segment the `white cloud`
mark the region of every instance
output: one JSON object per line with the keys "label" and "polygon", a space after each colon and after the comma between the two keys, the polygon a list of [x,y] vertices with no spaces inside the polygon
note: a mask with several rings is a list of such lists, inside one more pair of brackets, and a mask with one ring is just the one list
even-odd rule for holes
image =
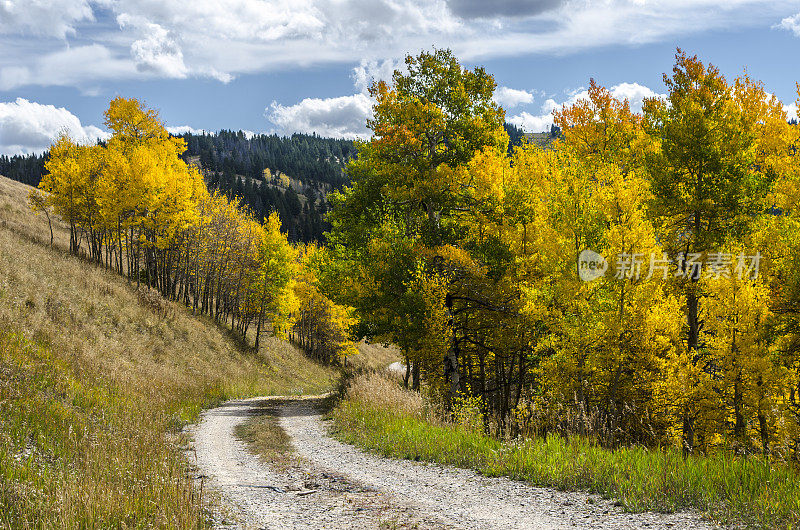
{"label": "white cloud", "polygon": [[196,129],[190,126],[186,125],[182,125],[180,126],[165,126],[166,129],[170,134],[178,136],[187,133],[198,135],[203,134],[209,132],[203,129]]}
{"label": "white cloud", "polygon": [[352,78],[356,88],[363,94],[367,94],[370,86],[373,82],[383,81],[390,82],[396,69],[406,73],[405,63],[399,61],[395,61],[391,59],[386,59],[381,61],[361,59],[359,66],[353,68]]}
{"label": "white cloud", "polygon": [[[180,50],[186,75],[208,76],[227,81],[237,74],[268,70],[283,66],[383,58],[403,53],[385,54],[386,49],[405,50],[431,45],[431,36],[452,34],[459,24],[448,11],[442,0],[198,0],[186,3],[175,3],[158,0],[114,0],[111,5],[121,24],[124,36],[147,44],[170,58],[170,69],[162,69],[168,76],[181,71],[176,50]],[[151,44],[140,34],[145,26],[152,28],[147,34],[156,41]],[[408,48],[409,38],[420,37],[412,48]],[[166,33],[162,34],[148,24],[157,26]]]}
{"label": "white cloud", "polygon": [[783,110],[786,112],[788,120],[798,120],[798,108],[796,102],[793,102],[788,105],[783,105]]}
{"label": "white cloud", "polygon": [[[54,55],[52,43],[16,47],[12,41],[0,39],[0,44],[21,52],[0,57],[6,87],[33,84],[84,85],[108,79],[125,79],[139,75],[180,78],[193,76],[208,77],[227,82],[240,74],[316,64],[364,61],[353,76],[362,76],[360,91],[374,72],[384,75],[395,64],[380,59],[401,57],[406,53],[435,46],[452,48],[461,59],[469,61],[530,53],[559,54],[612,45],[633,45],[662,41],[703,31],[768,25],[796,8],[796,0],[515,0],[489,2],[472,0],[194,0],[190,2],[167,2],[155,0],[0,0],[0,35],[14,35],[39,31],[46,35],[65,37],[79,32],[83,49],[87,42],[110,50],[108,62],[117,63],[110,72],[91,61],[74,64],[67,79],[49,74],[37,65],[43,56]],[[796,32],[800,15],[783,19],[781,25]],[[103,6],[103,17],[95,21],[92,7]],[[120,22],[119,27],[108,26],[108,12]]]}
{"label": "white cloud", "polygon": [[49,148],[52,143],[61,132],[66,132],[76,141],[83,143],[93,143],[100,139],[105,139],[109,137],[109,133],[91,125],[83,126],[78,118],[65,108],[31,102],[22,98],[18,98],[13,102],[0,102],[0,153],[9,155],[41,152]]}
{"label": "white cloud", "polygon": [[[548,130],[553,123],[553,111],[572,105],[582,99],[588,99],[588,90],[582,88],[569,94],[568,98],[560,104],[550,97],[542,104],[539,115],[524,112],[510,117],[506,120],[528,132],[543,132]],[[622,100],[628,99],[632,112],[641,113],[644,99],[654,97],[665,97],[645,86],[635,83],[622,83],[609,88],[613,97]]]}
{"label": "white cloud", "polygon": [[[612,87],[610,90],[613,96],[618,99],[623,100],[628,99],[632,112],[641,113],[643,104],[645,98],[662,97],[666,96],[657,93],[648,87],[635,83],[622,83]],[[582,97],[588,97],[588,92],[582,92]]]}
{"label": "white cloud", "polygon": [[[636,45],[666,41],[673,42],[676,37],[711,31],[748,27],[765,27],[797,5],[791,0],[659,0],[575,0],[566,2],[562,8],[513,24],[500,24],[497,31],[486,30],[476,38],[466,38],[453,47],[460,55],[470,59],[527,53],[560,54],[613,45]],[[469,28],[480,28],[480,24],[472,23]]]}
{"label": "white cloud", "polygon": [[501,106],[507,109],[512,108],[520,104],[528,104],[533,102],[534,97],[533,93],[523,90],[514,89],[500,85],[495,91],[493,99]]}
{"label": "white cloud", "polygon": [[800,37],[800,12],[794,16],[783,18],[777,26],[783,29],[791,31],[797,36]]}
{"label": "white cloud", "polygon": [[[173,78],[206,77],[229,83],[237,75],[299,66],[362,61],[353,76],[363,76],[359,90],[363,92],[370,75],[380,80],[395,63],[383,60],[434,46],[451,48],[461,59],[473,62],[488,58],[529,54],[560,54],[601,47],[671,41],[681,36],[718,29],[767,26],[797,9],[796,0],[486,0],[195,0],[191,2],[165,2],[161,0],[0,0],[0,45],[10,53],[0,55],[0,89],[30,84],[86,87],[100,81],[159,76]],[[109,54],[103,62],[87,60],[72,64],[67,76],[51,75],[42,64],[50,57],[74,54],[74,48],[105,48]],[[55,53],[53,39],[20,41],[16,36],[34,33],[64,39],[73,34],[81,41]],[[780,26],[798,33],[800,14],[782,19]],[[116,28],[108,19],[120,21]]]}
{"label": "white cloud", "polygon": [[167,30],[158,24],[149,22],[143,18],[123,14],[116,17],[121,28],[133,27],[140,33],[141,38],[133,42],[130,47],[130,53],[135,62],[138,69],[142,71],[152,71],[165,77],[174,78],[183,78],[187,76],[188,70],[184,62],[182,49],[176,41]]}
{"label": "white cloud", "polygon": [[93,12],[88,0],[2,0],[0,4],[0,34],[30,34],[63,38],[75,32],[75,26],[78,22],[94,20]]}
{"label": "white cloud", "polygon": [[553,123],[553,114],[545,113],[536,116],[524,111],[521,113],[514,116],[508,117],[506,121],[522,129],[526,132],[543,132],[548,131]]}
{"label": "white cloud", "polygon": [[281,130],[282,134],[290,134],[294,132],[317,133],[317,135],[353,139],[369,137],[369,132],[366,127],[366,121],[371,116],[373,101],[366,95],[360,93],[356,95],[322,99],[316,98],[307,98],[294,105],[286,106],[273,102],[265,111],[266,117]]}

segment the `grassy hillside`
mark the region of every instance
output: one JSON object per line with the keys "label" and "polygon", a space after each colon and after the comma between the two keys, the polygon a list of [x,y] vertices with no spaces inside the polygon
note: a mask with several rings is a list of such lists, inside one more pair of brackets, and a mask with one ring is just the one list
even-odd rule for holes
{"label": "grassy hillside", "polygon": [[31,214],[24,199],[30,188],[0,177],[0,527],[17,528],[38,527],[89,528],[156,526],[185,528],[203,525],[198,491],[193,490],[180,449],[180,428],[203,408],[228,398],[251,395],[322,392],[330,387],[338,374],[309,361],[285,342],[268,340],[259,352],[241,350],[224,330],[207,320],[190,315],[183,307],[141,296],[122,278],[62,252],[67,236],[63,226],[55,226],[56,249],[48,249],[50,235],[45,217]]}

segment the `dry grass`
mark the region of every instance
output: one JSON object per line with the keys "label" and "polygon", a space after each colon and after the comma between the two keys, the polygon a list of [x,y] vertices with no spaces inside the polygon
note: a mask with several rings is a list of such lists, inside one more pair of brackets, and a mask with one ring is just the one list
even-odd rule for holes
{"label": "dry grass", "polygon": [[[153,301],[115,274],[93,266],[58,249],[50,251],[48,223],[41,214],[35,217],[25,204],[28,187],[0,177],[0,528],[108,528],[149,527],[194,528],[204,525],[199,495],[189,479],[181,450],[180,428],[202,409],[228,398],[274,394],[316,393],[331,389],[339,373],[311,362],[291,346],[276,339],[266,341],[259,352],[241,350],[225,330],[208,319],[192,316],[184,307],[169,303],[153,312]],[[64,245],[65,230],[56,226],[56,246]]]}
{"label": "dry grass", "polygon": [[358,345],[359,354],[349,358],[348,361],[355,369],[374,370],[384,370],[392,363],[398,361],[402,361],[402,355],[398,347],[392,345],[385,345],[377,343],[368,343],[362,340]]}
{"label": "dry grass", "polygon": [[228,395],[247,395],[270,387],[271,393],[291,393],[301,390],[314,391],[331,383],[334,373],[304,359],[291,347],[284,344],[274,360],[270,348],[277,341],[268,341],[263,350],[255,354],[244,353],[210,320],[191,315],[181,306],[169,302],[169,311],[154,312],[150,303],[137,295],[133,288],[117,275],[91,266],[79,259],[54,252],[23,239],[7,230],[0,229],[0,321],[22,331],[37,342],[51,345],[87,373],[96,373],[122,387],[143,393],[148,385],[184,387],[196,385],[200,382],[212,383]]}
{"label": "dry grass", "polygon": [[[34,188],[0,176],[0,227],[9,229],[15,233],[28,239],[48,245],[50,241],[50,234],[47,219],[43,213],[33,214],[28,206],[28,193]],[[57,248],[69,249],[69,231],[67,226],[51,215],[51,220],[53,221],[54,243]]]}
{"label": "dry grass", "polygon": [[422,418],[424,410],[422,396],[418,393],[404,389],[387,375],[374,372],[370,372],[358,375],[352,380],[345,394],[345,400],[368,405],[383,410],[391,410],[403,415]]}
{"label": "dry grass", "polygon": [[248,443],[250,451],[260,456],[262,460],[280,469],[290,466],[294,461],[291,455],[293,448],[289,437],[283,429],[279,426],[276,408],[281,403],[270,403],[269,406],[261,407],[256,410],[253,416],[243,423],[236,426],[235,435],[240,439]]}

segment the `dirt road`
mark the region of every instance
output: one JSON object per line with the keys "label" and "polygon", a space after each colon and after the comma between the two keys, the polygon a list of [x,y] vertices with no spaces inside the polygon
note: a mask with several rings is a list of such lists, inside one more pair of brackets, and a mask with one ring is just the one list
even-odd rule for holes
{"label": "dirt road", "polygon": [[293,465],[280,469],[269,466],[248,451],[244,443],[234,437],[234,428],[265,403],[259,399],[232,401],[206,412],[193,430],[196,465],[208,488],[219,497],[222,508],[215,516],[218,527],[286,529],[301,528],[349,529],[354,528],[463,528],[467,529],[568,528],[710,528],[695,514],[629,514],[598,496],[536,487],[503,478],[486,478],[471,471],[437,465],[389,459],[369,454],[330,438],[315,399],[283,399],[277,407],[280,425],[290,437],[299,457]]}

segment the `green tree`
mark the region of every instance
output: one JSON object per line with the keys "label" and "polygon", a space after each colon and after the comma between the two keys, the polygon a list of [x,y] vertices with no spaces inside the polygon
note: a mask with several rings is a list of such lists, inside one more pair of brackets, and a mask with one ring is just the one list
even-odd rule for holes
{"label": "green tree", "polygon": [[429,348],[422,354],[423,344],[442,344],[442,340],[426,341],[426,324],[431,314],[430,309],[444,304],[444,300],[425,302],[423,292],[441,293],[440,289],[420,289],[420,285],[440,285],[439,275],[446,246],[456,244],[463,232],[462,219],[465,211],[476,206],[474,186],[465,167],[475,154],[485,149],[505,149],[508,140],[503,128],[504,113],[492,100],[496,82],[483,68],[463,69],[450,50],[436,50],[405,58],[407,73],[395,71],[391,86],[381,81],[370,88],[375,99],[374,118],[367,123],[374,133],[370,142],[359,145],[359,157],[347,167],[353,186],[332,197],[334,208],[330,218],[333,227],[329,238],[340,259],[350,264],[345,269],[359,275],[350,297],[343,301],[357,308],[367,335],[396,340],[407,354],[414,373],[414,385],[418,385],[420,369],[441,372],[440,366]]}

